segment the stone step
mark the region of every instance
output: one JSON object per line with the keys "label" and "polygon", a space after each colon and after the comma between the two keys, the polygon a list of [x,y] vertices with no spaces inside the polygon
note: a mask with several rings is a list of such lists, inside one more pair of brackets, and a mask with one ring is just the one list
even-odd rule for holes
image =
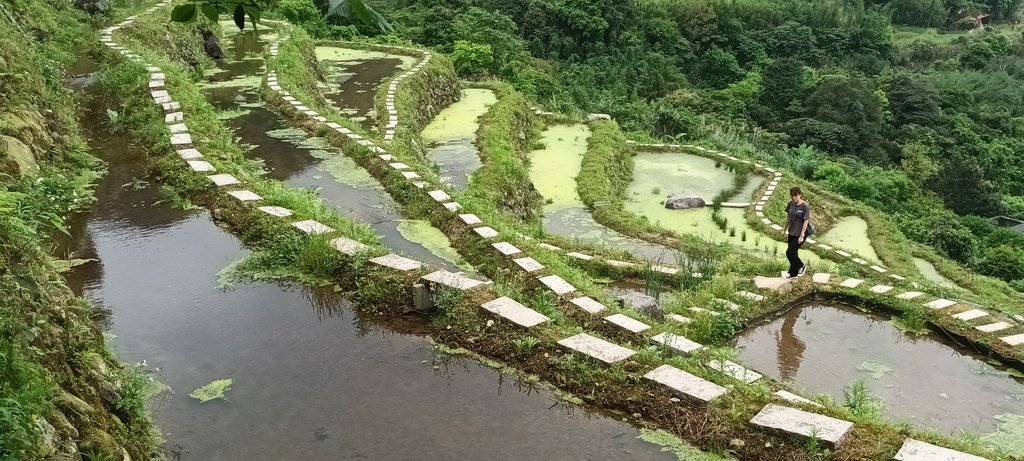
{"label": "stone step", "polygon": [[540,243],[537,245],[548,250],[553,251],[559,252],[563,250],[559,247],[545,243]]}
{"label": "stone step", "polygon": [[582,260],[586,260],[588,261],[593,259],[595,257],[577,252],[568,252],[570,253],[566,253],[566,256]]}
{"label": "stone step", "polygon": [[644,375],[644,378],[664,386],[673,393],[681,397],[706,403],[726,393],[728,389],[669,365],[662,365]]}
{"label": "stone step", "polygon": [[634,267],[635,265],[634,263],[630,262],[615,260],[605,260],[606,264],[613,267],[625,268]]}
{"label": "stone step", "polygon": [[778,397],[789,402],[803,404],[817,407],[821,407],[822,405],[800,396],[784,390],[780,390],[773,393]]}
{"label": "stone step", "polygon": [[894,457],[893,461],[987,461],[985,458],[933,445],[923,442],[907,438],[904,442],[900,449]]}
{"label": "stone step", "polygon": [[839,284],[839,286],[849,288],[855,288],[865,281],[861,279],[851,278],[845,280]]}
{"label": "stone step", "polygon": [[241,183],[238,179],[233,176],[229,174],[223,173],[225,174],[219,174],[211,175],[207,176],[215,185],[223,187],[223,186],[236,185]]}
{"label": "stone step", "polygon": [[1013,326],[1009,323],[1004,321],[999,321],[993,323],[984,325],[976,326],[975,328],[980,331],[986,333],[991,333],[1003,330]]}
{"label": "stone step", "polygon": [[422,277],[423,280],[443,285],[463,291],[471,289],[486,284],[484,282],[467,277],[461,274],[451,272],[444,270],[438,270]]}
{"label": "stone step", "polygon": [[401,173],[404,178],[409,179],[417,179],[421,177],[418,173],[410,171],[402,171]]}
{"label": "stone step", "polygon": [[700,344],[682,336],[664,332],[651,337],[651,341],[657,344],[664,346],[673,351],[685,355],[687,355],[704,348],[704,346]]}
{"label": "stone step", "polygon": [[812,281],[816,283],[828,283],[832,275],[828,273],[816,273],[812,275]]}
{"label": "stone step", "polygon": [[984,317],[988,315],[988,313],[984,311],[977,309],[970,309],[970,310],[959,313],[952,315],[953,318],[964,321],[969,321]]}
{"label": "stone step", "polygon": [[357,252],[362,251],[368,248],[368,246],[357,241],[343,237],[338,237],[329,242],[331,246],[341,253],[351,256],[355,255]]}
{"label": "stone step", "polygon": [[576,291],[576,288],[557,275],[551,275],[547,276],[541,277],[538,280],[558,295],[562,295]]}
{"label": "stone step", "polygon": [[947,308],[956,304],[956,301],[949,300],[940,298],[930,302],[924,304],[924,306],[933,309],[937,310]]}
{"label": "stone step", "polygon": [[516,247],[508,242],[499,242],[497,243],[493,243],[492,246],[501,253],[506,256],[508,256],[516,254],[521,253],[521,250]]}
{"label": "stone step", "polygon": [[174,146],[184,146],[192,144],[192,139],[189,133],[175,133],[170,136],[170,143]]}
{"label": "stone step", "polygon": [[608,309],[603,304],[587,296],[582,296],[571,300],[570,303],[591,314],[598,314]]}
{"label": "stone step", "polygon": [[256,193],[248,190],[237,190],[235,191],[228,191],[227,193],[238,200],[243,202],[254,201],[258,201],[264,199]]}
{"label": "stone step", "polygon": [[713,301],[718,304],[732,311],[737,311],[743,307],[731,301],[719,298],[715,298]]}
{"label": "stone step", "polygon": [[719,316],[720,314],[719,312],[713,311],[711,310],[698,307],[692,307],[688,309],[696,313],[701,313],[706,314],[712,316]]}
{"label": "stone step", "polygon": [[517,258],[513,260],[516,264],[520,266],[524,271],[529,272],[534,272],[540,270],[545,267],[531,257],[523,257],[521,258]]}
{"label": "stone step", "polygon": [[482,220],[478,216],[474,214],[459,214],[459,218],[467,225],[472,225],[481,224]]}
{"label": "stone step", "polygon": [[183,149],[176,151],[179,156],[184,160],[193,160],[203,158],[203,155],[197,149],[191,148]]}
{"label": "stone step", "polygon": [[1016,335],[1008,336],[1000,338],[1003,342],[1011,346],[1016,346],[1024,344],[1024,334],[1018,334]]}
{"label": "stone step", "polygon": [[498,236],[500,234],[492,228],[487,226],[482,226],[484,227],[479,227],[473,228],[473,231],[483,238],[493,238]]}
{"label": "stone step", "polygon": [[434,190],[427,193],[436,201],[440,203],[445,202],[450,200],[450,196],[446,192],[442,190]]}
{"label": "stone step", "polygon": [[651,328],[651,326],[643,322],[636,320],[625,315],[616,313],[608,316],[604,318],[604,321],[608,323],[619,327],[632,333],[639,333],[647,330]]}
{"label": "stone step", "polygon": [[258,208],[259,210],[276,217],[287,217],[292,215],[294,213],[292,211],[286,208],[277,206],[262,206]]}
{"label": "stone step", "polygon": [[523,305],[508,297],[501,297],[482,304],[482,308],[492,313],[523,327],[528,328],[532,327],[549,320],[547,316],[539,313],[534,310]]}
{"label": "stone step", "polygon": [[732,378],[749,384],[755,382],[764,376],[752,370],[750,370],[734,362],[728,360],[724,361],[713,359],[706,364],[712,369],[720,372]]}
{"label": "stone step", "polygon": [[757,302],[762,302],[765,298],[764,296],[754,293],[747,291],[740,291],[736,293],[751,300]]}
{"label": "stone step", "polygon": [[211,172],[216,171],[215,167],[209,163],[205,161],[199,160],[188,160],[187,163],[192,170],[198,172]]}
{"label": "stone step", "polygon": [[882,267],[875,265],[873,265],[869,267],[879,273],[884,273],[888,272],[888,270]]}
{"label": "stone step", "polygon": [[688,324],[692,322],[692,319],[678,314],[666,314],[665,317],[668,320],[682,324]]}
{"label": "stone step", "polygon": [[923,295],[923,292],[913,291],[908,291],[896,296],[897,298],[905,300],[909,300],[914,299]]}
{"label": "stone step", "polygon": [[559,345],[609,364],[621,361],[635,354],[635,351],[629,349],[596,337],[583,333],[578,334],[558,341]]}
{"label": "stone step", "polygon": [[886,293],[892,290],[895,287],[884,285],[876,285],[872,287],[871,286],[870,291],[875,293],[882,294]]}
{"label": "stone step", "polygon": [[457,211],[463,207],[457,202],[446,202],[448,203],[443,203],[443,206],[450,211],[454,212]]}
{"label": "stone step", "polygon": [[770,430],[798,436],[806,439],[815,436],[825,447],[834,448],[840,446],[852,427],[854,423],[775,404],[767,404],[750,422],[756,426]]}
{"label": "stone step", "polygon": [[393,254],[389,254],[382,256],[373,258],[368,261],[372,263],[384,267],[405,272],[419,269],[424,266],[419,262],[408,258]]}
{"label": "stone step", "polygon": [[326,234],[334,231],[334,229],[326,225],[314,220],[303,220],[301,221],[293,222],[292,226],[308,234],[315,235]]}

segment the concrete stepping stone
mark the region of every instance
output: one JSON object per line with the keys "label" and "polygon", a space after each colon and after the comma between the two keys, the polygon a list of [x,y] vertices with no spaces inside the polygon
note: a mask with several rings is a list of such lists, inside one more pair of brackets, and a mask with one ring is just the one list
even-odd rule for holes
{"label": "concrete stepping stone", "polygon": [[692,322],[692,319],[678,314],[666,314],[665,317],[668,320],[682,324],[688,324]]}
{"label": "concrete stepping stone", "polygon": [[277,206],[262,206],[258,208],[259,210],[276,217],[290,217],[293,213],[292,211],[286,208]]}
{"label": "concrete stepping stone", "polygon": [[498,242],[491,245],[502,254],[508,256],[516,254],[521,253],[521,250],[516,247],[508,242]]}
{"label": "concrete stepping stone", "polygon": [[459,217],[465,224],[470,225],[481,224],[482,220],[478,216],[474,214],[459,214]]}
{"label": "concrete stepping stone", "polygon": [[457,211],[463,207],[457,202],[448,202],[443,204],[444,207],[450,211],[454,212]]}
{"label": "concrete stepping stone", "polygon": [[869,267],[879,273],[884,273],[888,272],[888,270],[879,266],[875,265],[873,265]]}
{"label": "concrete stepping stone", "polygon": [[574,305],[588,313],[596,315],[606,310],[606,306],[595,300],[587,296],[583,296],[570,300],[570,303]]}
{"label": "concrete stepping stone", "polygon": [[156,89],[165,87],[165,83],[164,80],[150,80],[147,87]]}
{"label": "concrete stepping stone", "polygon": [[655,343],[666,347],[677,353],[687,355],[704,348],[704,346],[685,337],[664,332],[651,337],[651,341]]}
{"label": "concrete stepping stone", "polygon": [[651,328],[651,326],[643,322],[634,319],[623,314],[613,314],[603,318],[608,323],[619,327],[632,333],[639,333]]}
{"label": "concrete stepping stone", "polygon": [[861,279],[851,278],[845,280],[839,284],[839,286],[849,288],[855,288],[865,281]]}
{"label": "concrete stepping stone", "polygon": [[770,430],[798,436],[805,438],[815,437],[826,446],[830,448],[838,447],[843,441],[853,426],[852,422],[841,420],[780,405],[768,404],[756,415],[750,420],[751,424]]}
{"label": "concrete stepping stone", "polygon": [[331,240],[329,243],[331,246],[341,253],[346,255],[353,256],[358,252],[369,248],[368,246],[357,241],[343,237],[339,237]]}
{"label": "concrete stepping stone", "polygon": [[822,283],[820,284],[828,283],[831,277],[831,273],[816,273],[812,275],[812,281],[816,283]]}
{"label": "concrete stepping stone", "polygon": [[393,162],[388,165],[397,170],[401,170],[410,169],[410,168],[407,164],[400,162]]}
{"label": "concrete stepping stone", "polygon": [[782,226],[781,226],[777,224],[771,224],[771,229],[776,231],[780,231],[783,229]]}
{"label": "concrete stepping stone", "polygon": [[894,457],[893,461],[987,461],[985,458],[933,445],[923,442],[907,438],[904,442],[900,449]]}
{"label": "concrete stepping stone", "polygon": [[719,316],[720,314],[719,312],[713,311],[711,310],[698,307],[690,307],[689,310],[694,311],[692,312],[706,314],[712,316]]}
{"label": "concrete stepping stone", "polygon": [[517,258],[513,260],[516,264],[520,266],[524,271],[529,272],[534,272],[540,270],[545,267],[531,257],[523,257],[521,258]]}
{"label": "concrete stepping stone", "polygon": [[562,346],[608,364],[619,362],[635,354],[635,351],[629,349],[596,337],[583,333],[578,334],[558,341],[558,344]]}
{"label": "concrete stepping stone", "polygon": [[423,280],[443,285],[463,291],[471,289],[485,284],[485,282],[470,278],[464,275],[443,270],[438,270],[422,277]]}
{"label": "concrete stepping stone", "polygon": [[416,181],[412,184],[416,187],[420,189],[423,189],[428,184],[424,181]]}
{"label": "concrete stepping stone", "polygon": [[163,102],[157,101],[160,103],[166,102],[170,102],[170,96],[167,90],[152,90],[151,93],[151,97],[155,100],[165,98],[168,100]]}
{"label": "concrete stepping stone", "polygon": [[305,112],[310,110],[307,106],[300,104],[295,106],[296,111]]}
{"label": "concrete stepping stone", "polygon": [[176,123],[168,126],[169,131],[174,134],[183,133],[188,133],[188,127],[183,123]]}
{"label": "concrete stepping stone", "polygon": [[846,257],[848,258],[852,256],[850,253],[840,250],[836,250],[835,252],[841,256]]}
{"label": "concrete stepping stone", "polygon": [[203,156],[197,149],[191,148],[186,149],[182,149],[176,151],[179,156],[184,160],[193,160],[203,158]]}
{"label": "concrete stepping stone", "polygon": [[303,221],[292,222],[292,226],[308,234],[315,235],[326,234],[334,231],[334,229],[315,220],[301,220]]}
{"label": "concrete stepping stone", "polygon": [[404,171],[400,174],[407,179],[417,179],[421,177],[421,176],[416,173],[417,172],[408,171]]}
{"label": "concrete stepping stone", "polygon": [[440,203],[449,201],[450,197],[445,191],[441,190],[428,191],[428,195],[436,201]]}
{"label": "concrete stepping stone", "polygon": [[1016,346],[1024,344],[1024,334],[1019,334],[1015,335],[1009,336],[999,338],[1003,341],[1003,342],[1011,346]]}
{"label": "concrete stepping stone", "polygon": [[896,296],[897,298],[905,300],[910,300],[921,296],[925,294],[923,292],[913,291],[908,291]]}
{"label": "concrete stepping stone", "polygon": [[162,107],[165,112],[168,112],[180,110],[181,107],[179,102],[175,101],[171,101],[171,102],[162,103]]}
{"label": "concrete stepping stone", "polygon": [[804,404],[813,406],[817,407],[821,407],[822,405],[800,396],[784,390],[779,390],[773,394],[782,399],[786,400],[790,402]]}
{"label": "concrete stepping stone", "polygon": [[192,140],[191,136],[187,133],[178,133],[170,135],[170,141],[173,146],[184,146],[192,144]]}
{"label": "concrete stepping stone", "polygon": [[863,259],[859,258],[853,258],[853,261],[858,264],[863,265],[867,265],[867,261]]}
{"label": "concrete stepping stone", "polygon": [[493,238],[498,236],[500,234],[491,227],[485,226],[483,227],[479,227],[473,228],[473,231],[479,235],[484,238]]}
{"label": "concrete stepping stone", "polygon": [[241,183],[238,179],[233,176],[229,174],[223,173],[225,174],[218,174],[207,176],[215,185],[223,187],[224,186],[240,184]]}
{"label": "concrete stepping stone", "polygon": [[557,275],[548,275],[550,276],[540,277],[539,281],[557,294],[562,295],[576,291],[576,288],[574,287]]}
{"label": "concrete stepping stone", "polygon": [[755,286],[759,289],[769,289],[776,290],[789,283],[792,280],[781,277],[771,277],[757,276],[753,279]]}
{"label": "concrete stepping stone", "polygon": [[907,278],[896,274],[890,274],[889,276],[894,279],[899,281],[903,281]]}
{"label": "concrete stepping stone", "polygon": [[924,306],[933,309],[937,310],[947,308],[956,304],[956,301],[949,300],[940,298],[930,302],[924,304]]}
{"label": "concrete stepping stone", "polygon": [[727,389],[667,364],[660,366],[644,375],[644,378],[659,384],[670,390],[674,394],[684,398],[706,403],[726,393]]}
{"label": "concrete stepping stone", "polygon": [[528,328],[532,327],[549,320],[548,317],[507,297],[501,297],[480,305],[482,308],[492,313],[523,327]]}
{"label": "concrete stepping stone", "polygon": [[822,249],[827,250],[831,250],[834,249],[830,246],[826,244],[818,244],[817,246]]}
{"label": "concrete stepping stone", "polygon": [[1013,326],[1009,323],[1004,321],[999,321],[993,323],[984,325],[976,326],[975,329],[985,333],[991,333],[1003,330]]}
{"label": "concrete stepping stone", "polygon": [[165,123],[169,123],[168,124],[176,122],[181,122],[184,120],[184,116],[183,112],[177,111],[179,112],[174,112],[165,114]]}
{"label": "concrete stepping stone", "polygon": [[732,311],[737,311],[743,308],[740,305],[731,301],[719,298],[715,298],[713,301],[727,308]]}
{"label": "concrete stepping stone", "polygon": [[419,262],[408,258],[393,254],[389,254],[382,256],[373,258],[368,261],[370,262],[383,267],[406,272],[420,269],[423,265]]}
{"label": "concrete stepping stone", "polygon": [[540,243],[537,245],[548,250],[553,251],[558,251],[558,252],[562,251],[562,248],[550,244],[544,243]]}
{"label": "concrete stepping stone", "polygon": [[215,167],[209,163],[205,161],[199,160],[188,160],[187,163],[193,171],[202,172],[209,172],[216,171]]}
{"label": "concrete stepping stone", "polygon": [[713,359],[707,363],[709,367],[726,375],[734,379],[750,384],[762,378],[762,375],[752,370],[750,370],[734,362],[728,360],[724,361]]}
{"label": "concrete stepping stone", "polygon": [[757,302],[762,302],[765,298],[764,296],[754,293],[747,291],[740,291],[736,293],[751,300]]}
{"label": "concrete stepping stone", "polygon": [[238,200],[243,202],[254,201],[258,201],[264,199],[256,193],[248,190],[238,190],[236,191],[228,191],[227,193]]}
{"label": "concrete stepping stone", "polygon": [[969,321],[988,316],[987,312],[977,309],[971,309],[967,311],[952,315],[953,318],[964,321]]}
{"label": "concrete stepping stone", "polygon": [[605,263],[610,266],[615,267],[623,268],[627,268],[635,266],[635,264],[630,262],[615,260],[606,260]]}
{"label": "concrete stepping stone", "polygon": [[870,291],[875,293],[882,294],[886,293],[892,290],[895,287],[884,285],[876,285],[872,287],[871,286]]}

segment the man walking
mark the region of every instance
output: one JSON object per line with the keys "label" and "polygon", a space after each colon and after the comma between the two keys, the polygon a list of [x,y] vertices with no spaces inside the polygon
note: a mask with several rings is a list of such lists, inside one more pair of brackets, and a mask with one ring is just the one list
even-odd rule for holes
{"label": "man walking", "polygon": [[806,266],[798,255],[798,250],[805,240],[806,233],[809,225],[811,212],[808,203],[803,200],[801,188],[793,186],[790,190],[791,201],[786,205],[787,221],[783,231],[787,237],[788,245],[786,255],[790,265],[786,278],[794,278],[804,274]]}

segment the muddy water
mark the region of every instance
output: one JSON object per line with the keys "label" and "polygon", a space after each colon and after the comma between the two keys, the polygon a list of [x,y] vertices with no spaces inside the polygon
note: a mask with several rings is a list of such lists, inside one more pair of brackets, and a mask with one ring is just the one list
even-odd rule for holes
{"label": "muddy water", "polygon": [[328,82],[328,89],[324,94],[328,101],[351,119],[357,121],[367,130],[372,130],[376,127],[374,121],[377,114],[374,108],[374,99],[377,89],[380,84],[401,71],[407,70],[413,66],[417,59],[411,57],[374,52],[334,47],[321,46],[316,48],[316,54],[325,72]]}
{"label": "muddy water", "polygon": [[[147,164],[137,149],[99,124],[84,127],[94,153],[109,164],[109,173],[97,186],[97,201],[90,211],[68,220],[74,239],[62,242],[57,254],[96,259],[67,273],[72,289],[110,311],[110,343],[126,362],[145,362],[145,368],[168,388],[153,401],[153,413],[164,435],[169,459],[197,460],[476,459],[628,459],[663,460],[674,459],[659,446],[639,440],[637,428],[560,400],[549,391],[472,361],[437,354],[426,338],[400,333],[359,319],[350,311],[348,301],[335,292],[266,284],[244,285],[227,290],[217,289],[217,272],[247,254],[238,240],[215,225],[204,210],[183,211],[159,204],[157,186],[146,181]],[[213,380],[224,378],[235,380],[224,399],[201,403],[187,394]],[[404,330],[418,330],[422,320],[410,318]],[[102,106],[83,120],[101,121]]]}
{"label": "muddy water", "polygon": [[590,132],[586,125],[556,125],[548,128],[541,133],[545,148],[529,153],[531,163],[530,178],[535,187],[548,203],[544,205],[544,228],[546,232],[591,244],[605,246],[614,250],[626,250],[638,258],[672,264],[677,262],[678,252],[670,248],[653,244],[621,234],[596,222],[577,194],[575,177],[580,171]]}
{"label": "muddy water", "polygon": [[912,337],[895,328],[887,319],[840,306],[806,305],[795,307],[784,316],[768,324],[745,330],[737,340],[741,358],[756,369],[770,376],[790,381],[813,392],[827,393],[842,403],[844,387],[864,378],[872,393],[883,401],[890,419],[908,420],[919,426],[950,433],[958,429],[976,432],[991,432],[999,422],[994,416],[1005,414],[1024,414],[1024,386],[997,368],[936,336]]}
{"label": "muddy water", "polygon": [[912,258],[915,265],[924,278],[939,285],[951,288],[960,288],[960,287],[939,273],[936,267],[928,261],[920,258]]}
{"label": "muddy water", "polygon": [[[208,100],[230,118],[226,123],[240,140],[252,146],[247,156],[263,161],[269,177],[299,187],[316,190],[323,199],[349,217],[371,225],[389,248],[424,262],[447,269],[468,268],[447,240],[414,241],[403,235],[399,228],[403,221],[396,204],[374,178],[352,160],[320,138],[308,136],[304,131],[290,127],[276,114],[265,107],[258,93],[262,63],[262,50],[269,42],[270,31],[262,31],[259,40],[252,31],[230,35],[223,43],[228,58],[218,64],[218,70],[211,75],[204,90]],[[240,54],[239,47],[247,51]],[[241,67],[238,62],[247,63]]]}
{"label": "muddy water", "polygon": [[488,108],[494,104],[497,100],[493,90],[470,88],[463,90],[459,101],[443,109],[421,132],[421,138],[425,145],[431,146],[426,155],[438,166],[439,177],[447,184],[461,190],[468,186],[470,175],[478,169],[481,163],[475,144],[476,132],[479,127],[478,118],[486,113]]}
{"label": "muddy water", "polygon": [[836,247],[858,255],[867,260],[878,262],[880,260],[872,245],[867,232],[868,224],[864,219],[857,216],[847,216],[838,220],[832,228],[826,233],[820,237],[821,241]]}

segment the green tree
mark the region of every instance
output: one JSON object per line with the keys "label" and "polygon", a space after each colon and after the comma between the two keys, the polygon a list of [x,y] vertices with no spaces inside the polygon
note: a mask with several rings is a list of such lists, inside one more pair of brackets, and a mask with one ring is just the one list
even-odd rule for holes
{"label": "green tree", "polygon": [[805,73],[803,64],[797,59],[787,57],[778,59],[765,68],[762,83],[762,91],[759,99],[762,104],[776,111],[782,113],[794,103],[801,104],[804,98],[805,84]]}
{"label": "green tree", "polygon": [[938,93],[928,81],[905,74],[900,74],[893,79],[887,93],[890,110],[893,116],[893,126],[900,127],[910,124],[916,124],[924,126],[931,126],[938,120],[940,113]]}
{"label": "green tree", "polygon": [[984,256],[975,266],[978,272],[1008,281],[1024,279],[1024,250],[1008,245],[1003,244],[986,250]]}
{"label": "green tree", "polygon": [[720,48],[716,46],[707,51],[700,59],[696,68],[696,75],[697,79],[710,87],[718,89],[724,88],[728,85],[743,79],[744,71],[740,67],[734,55],[728,51]]}
{"label": "green tree", "polygon": [[473,43],[463,40],[459,40],[454,43],[454,47],[451,56],[454,67],[458,74],[465,77],[478,76],[488,73],[492,66],[493,62],[493,52],[489,45]]}

